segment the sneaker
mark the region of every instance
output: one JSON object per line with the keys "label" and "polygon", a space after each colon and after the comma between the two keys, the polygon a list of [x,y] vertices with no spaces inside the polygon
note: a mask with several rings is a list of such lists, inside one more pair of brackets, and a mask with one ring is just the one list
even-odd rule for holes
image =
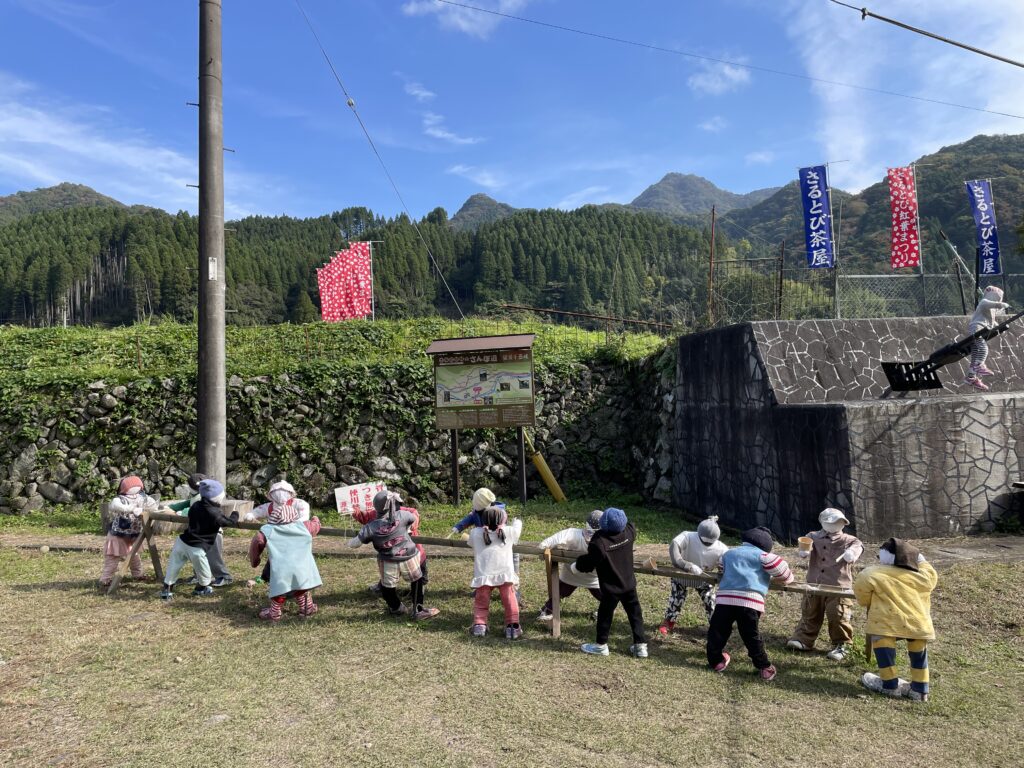
{"label": "sneaker", "polygon": [[541,623],[551,623],[553,620],[553,613],[542,610],[538,615],[536,620]]}
{"label": "sneaker", "polygon": [[721,662],[713,666],[713,671],[719,673],[723,672],[729,665],[731,660],[731,656],[727,653],[722,653],[723,658]]}
{"label": "sneaker", "polygon": [[986,384],[978,377],[969,377],[964,380],[965,383],[974,387],[982,391],[987,391],[991,388]]}
{"label": "sneaker", "polygon": [[927,703],[928,701],[928,693],[924,693],[908,688],[904,696],[912,701]]}
{"label": "sneaker", "polygon": [[197,585],[193,591],[193,596],[200,597],[205,596],[209,596],[213,594],[213,590],[211,586],[203,586]]}
{"label": "sneaker", "polygon": [[216,588],[224,587],[233,583],[234,579],[230,576],[226,576],[216,579],[211,582],[210,586]]}
{"label": "sneaker", "polygon": [[519,640],[523,635],[523,631],[519,624],[508,624],[505,629],[505,638],[509,640]]}
{"label": "sneaker", "polygon": [[164,600],[169,600],[173,599],[173,593],[171,587],[167,585],[165,585],[159,594],[159,597]]}
{"label": "sneaker", "polygon": [[769,665],[771,666],[759,670],[759,676],[761,680],[766,681],[770,681],[774,680],[777,675],[777,670],[773,665]]}
{"label": "sneaker", "polygon": [[586,643],[581,646],[581,650],[585,653],[592,655],[609,656],[609,649],[607,644]]}
{"label": "sneaker", "polygon": [[787,642],[786,647],[793,650],[800,651],[807,651],[812,650],[800,641],[795,639],[792,639]]}
{"label": "sneaker", "polygon": [[630,646],[629,650],[631,655],[637,658],[648,658],[647,643],[638,643]]}
{"label": "sneaker", "polygon": [[996,373],[983,364],[971,369],[978,376],[990,376]]}
{"label": "sneaker", "polygon": [[830,660],[839,662],[845,660],[850,651],[849,647],[845,644],[839,644],[825,655]]}
{"label": "sneaker", "polygon": [[894,698],[899,698],[905,695],[909,690],[909,684],[906,680],[898,679],[896,688],[885,688],[882,680],[879,675],[869,672],[862,675],[861,682],[864,687],[873,692],[878,693]]}
{"label": "sneaker", "polygon": [[670,632],[674,629],[675,623],[676,622],[666,621],[659,626],[658,631],[662,636],[668,636]]}
{"label": "sneaker", "polygon": [[281,620],[282,616],[281,610],[269,607],[265,607],[258,612],[257,617],[262,620],[274,622],[277,622]]}
{"label": "sneaker", "polygon": [[407,615],[409,611],[408,607],[404,604],[400,604],[400,606],[393,610],[389,609],[389,615],[396,617],[401,616]]}
{"label": "sneaker", "polygon": [[368,591],[376,595],[380,595],[382,590],[382,585],[378,582],[368,587]]}
{"label": "sneaker", "polygon": [[487,626],[483,624],[474,624],[471,628],[470,632],[471,636],[476,637],[484,637],[487,632]]}
{"label": "sneaker", "polygon": [[414,613],[414,619],[418,621],[427,620],[439,615],[440,612],[438,608],[432,607],[423,607]]}

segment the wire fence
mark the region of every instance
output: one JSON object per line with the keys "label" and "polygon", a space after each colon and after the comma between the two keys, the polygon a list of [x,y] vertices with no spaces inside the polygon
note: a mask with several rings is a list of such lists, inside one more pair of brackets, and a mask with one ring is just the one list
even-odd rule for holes
{"label": "wire fence", "polygon": [[[707,315],[709,325],[718,326],[757,320],[846,319],[884,317],[904,317],[971,314],[978,299],[973,275],[953,266],[948,272],[917,274],[844,274],[832,269],[814,269],[786,266],[777,258],[723,261],[715,263],[709,284],[710,298]],[[1021,295],[1024,290],[1024,274],[1007,274],[980,278],[980,287],[997,284],[1007,296]]]}

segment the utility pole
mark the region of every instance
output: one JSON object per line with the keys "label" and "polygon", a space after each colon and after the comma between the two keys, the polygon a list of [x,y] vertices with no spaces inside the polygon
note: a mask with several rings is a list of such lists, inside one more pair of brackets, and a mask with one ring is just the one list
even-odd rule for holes
{"label": "utility pole", "polygon": [[714,262],[715,240],[716,208],[713,204],[711,215],[710,249],[709,258],[708,286],[707,309],[707,317],[708,327],[713,327],[715,321],[714,314],[714,301],[713,297],[714,283]]}
{"label": "utility pole", "polygon": [[199,251],[197,425],[197,471],[226,482],[226,390],[223,144],[222,49],[222,0],[199,0]]}

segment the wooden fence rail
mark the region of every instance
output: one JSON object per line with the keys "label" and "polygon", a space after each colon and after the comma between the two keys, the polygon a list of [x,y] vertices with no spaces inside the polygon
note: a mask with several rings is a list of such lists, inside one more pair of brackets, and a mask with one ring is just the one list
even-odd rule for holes
{"label": "wooden fence rail", "polygon": [[[545,563],[547,587],[552,606],[552,636],[557,638],[560,634],[560,608],[558,571],[557,564],[575,562],[581,552],[559,548],[545,548],[529,543],[517,543],[513,550],[519,554],[539,556]],[[160,521],[186,527],[188,520],[187,516],[170,513],[143,513],[143,532],[132,545],[131,554],[137,553],[144,540],[148,545],[148,549],[157,578],[162,581],[163,571],[153,532],[153,522]],[[633,562],[636,573],[680,580],[689,586],[713,585],[719,583],[718,575],[709,573],[693,574],[671,566],[658,565],[649,560]],[[794,593],[854,598],[852,591],[833,586],[802,583],[780,584],[771,582],[770,589]],[[424,536],[414,536],[413,540],[417,543],[429,546],[448,547],[458,549],[470,549],[469,543],[460,539]],[[358,530],[327,527],[321,527],[318,535],[338,537],[349,539],[357,535]],[[123,561],[115,573],[107,592],[112,595],[120,585]],[[266,522],[240,522],[236,525],[239,529],[258,531]]]}

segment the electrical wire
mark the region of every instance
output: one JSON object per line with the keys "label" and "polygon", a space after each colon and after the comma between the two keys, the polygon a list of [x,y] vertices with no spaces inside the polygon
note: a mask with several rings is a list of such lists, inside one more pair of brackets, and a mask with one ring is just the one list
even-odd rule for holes
{"label": "electrical wire", "polygon": [[453,292],[443,274],[415,219],[412,215],[398,187],[386,165],[356,107],[354,99],[349,94],[332,61],[321,42],[315,29],[299,0],[294,0],[297,7],[303,17],[334,77],[346,98],[346,102],[356,119],[381,167],[426,251],[429,258],[461,317],[464,321],[465,316]]}
{"label": "electrical wire", "polygon": [[873,13],[865,7],[860,8],[838,0],[830,0],[835,4],[857,11],[861,14],[861,19],[865,20],[870,17],[927,37],[1015,66],[1024,68],[1024,63],[968,45],[910,25],[903,22]]}
{"label": "electrical wire", "polygon": [[704,55],[673,48],[669,48],[631,40],[501,12],[449,0],[435,0],[435,2],[556,30],[621,44],[689,58],[697,60],[737,67],[752,71],[759,72],[890,96],[961,109],[1024,120],[1024,116],[936,99],[839,81],[832,80],[719,58]]}

